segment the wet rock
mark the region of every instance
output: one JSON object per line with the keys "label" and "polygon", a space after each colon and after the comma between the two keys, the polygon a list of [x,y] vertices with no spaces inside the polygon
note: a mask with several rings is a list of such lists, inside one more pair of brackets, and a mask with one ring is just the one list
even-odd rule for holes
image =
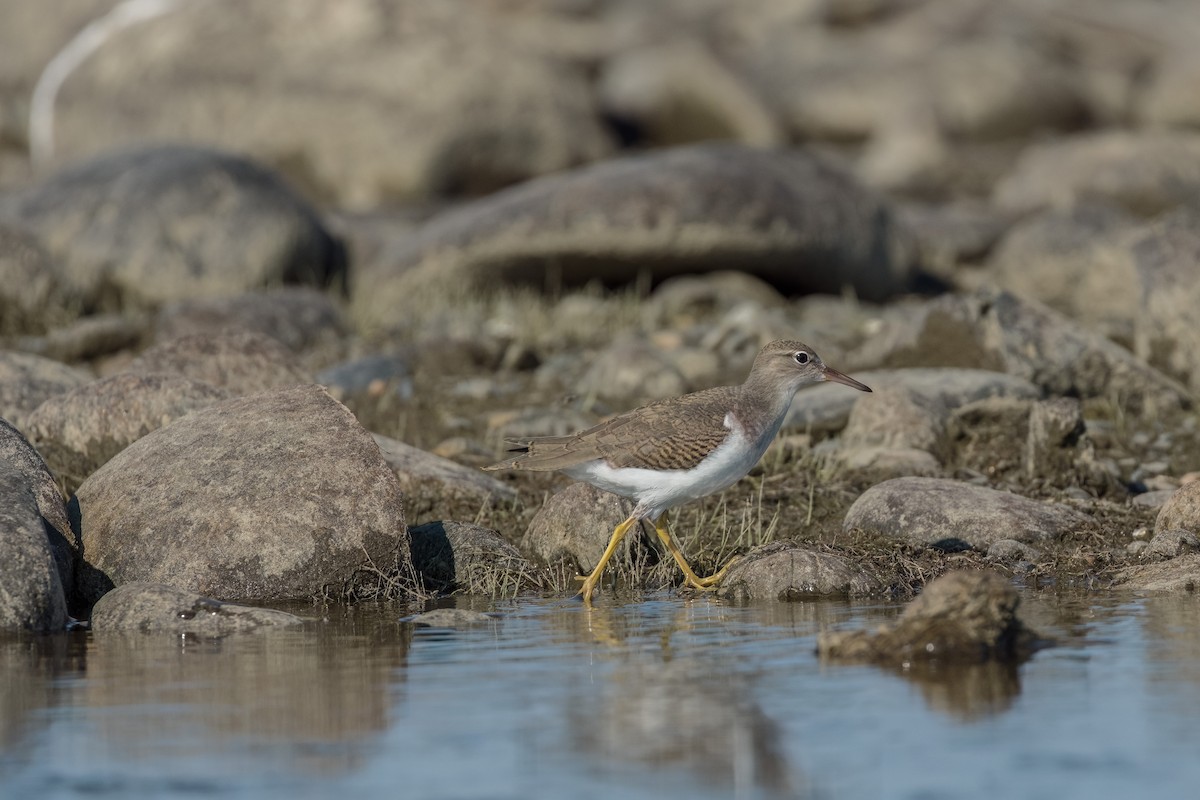
{"label": "wet rock", "polygon": [[155,327],[156,341],[164,342],[196,334],[219,335],[236,328],[255,332],[274,338],[295,353],[301,353],[324,344],[334,343],[348,332],[347,323],[327,293],[309,287],[287,286],[217,298],[191,298],[164,307],[158,314]]}
{"label": "wet rock", "polygon": [[413,562],[426,587],[438,591],[454,591],[492,596],[511,596],[542,587],[542,575],[518,550],[495,531],[472,523],[449,521],[436,521],[410,528]]}
{"label": "wet rock", "polygon": [[1156,532],[1143,556],[1161,559],[1170,559],[1188,553],[1194,553],[1200,551],[1200,537],[1190,531],[1175,529],[1169,529]]}
{"label": "wet rock", "polygon": [[6,460],[0,458],[0,587],[0,631],[26,630],[47,632],[64,630],[67,619],[66,599],[55,560],[34,492],[25,474]]}
{"label": "wet rock", "polygon": [[80,319],[64,327],[54,329],[42,337],[25,337],[20,340],[20,349],[62,362],[76,362],[94,359],[136,347],[146,335],[147,323],[141,316],[126,314],[97,314]]}
{"label": "wet rock", "polygon": [[1143,359],[1186,384],[1194,392],[1200,392],[1200,303],[1200,272],[1196,268],[1200,255],[1200,208],[1181,209],[1157,221],[1130,243],[1129,251],[1137,269],[1139,307],[1135,319],[1134,340],[1135,352]]}
{"label": "wet rock", "polygon": [[1100,203],[1082,203],[1066,209],[1051,209],[1024,219],[1012,228],[998,245],[989,260],[989,270],[997,285],[1020,297],[1038,301],[1076,320],[1122,341],[1130,341],[1138,307],[1137,282],[1132,262],[1121,243],[1137,225],[1137,218],[1120,208]]}
{"label": "wet rock", "polygon": [[919,662],[978,663],[988,661],[1019,661],[1031,654],[1038,638],[1016,614],[1021,597],[1008,581],[994,572],[949,572],[926,586],[922,594],[912,601],[895,623],[872,631],[833,631],[821,633],[818,638],[818,653],[824,658],[845,661],[864,661],[900,667]]}
{"label": "wet rock", "polygon": [[910,240],[882,201],[839,169],[807,152],[763,150],[714,143],[611,160],[602,164],[529,182],[434,217],[390,255],[391,275],[374,275],[368,293],[354,293],[357,318],[383,325],[401,308],[432,290],[451,285],[490,289],[507,284],[580,285],[590,282],[627,283],[648,271],[651,279],[721,268],[733,263],[786,292],[838,291],[849,285],[862,298],[880,300],[905,287],[911,264]]}
{"label": "wet rock", "polygon": [[1064,534],[1091,525],[1086,516],[1068,507],[1034,500],[1010,493],[952,480],[920,477],[891,479],[871,487],[858,498],[848,511],[843,523],[844,530],[859,528],[893,538],[946,550],[970,548],[985,550],[996,540],[1011,539],[1026,543],[1052,542]]}
{"label": "wet rock", "polygon": [[586,398],[621,399],[635,398],[641,402],[679,396],[690,390],[685,378],[675,365],[669,355],[642,341],[630,339],[617,341],[593,358],[589,367],[577,385],[577,393]]}
{"label": "wet rock", "polygon": [[[616,527],[632,513],[632,503],[584,483],[575,483],[551,496],[530,522],[521,543],[522,551],[547,564],[565,560],[574,565],[580,574],[587,574],[594,570]],[[657,561],[654,549],[646,545],[636,527],[625,538],[614,555],[611,565],[617,566],[645,559],[649,555]]]}
{"label": "wet rock", "polygon": [[1161,508],[1155,522],[1154,528],[1156,532],[1179,529],[1185,530],[1200,534],[1200,481],[1192,481],[1182,485]]}
{"label": "wet rock", "polygon": [[59,576],[59,581],[69,603],[74,607],[74,573],[77,554],[77,532],[71,523],[58,482],[39,453],[20,431],[0,418],[0,464],[17,471],[32,494],[43,524]]}
{"label": "wet rock", "polygon": [[342,246],[323,229],[315,211],[269,171],[244,159],[214,151],[182,146],[155,146],[104,155],[72,167],[16,197],[7,213],[36,233],[50,253],[61,285],[86,309],[154,308],[168,302],[201,296],[225,295],[270,284],[289,283],[325,284],[344,269]]}
{"label": "wet rock", "polygon": [[71,315],[69,309],[64,307],[50,257],[38,239],[30,232],[0,219],[0,337],[38,333],[54,327]]}
{"label": "wet rock", "polygon": [[[1033,398],[1039,395],[1038,389],[1026,379],[988,370],[960,368],[910,368],[906,369],[854,371],[854,376],[877,392],[892,387],[908,390],[951,410],[985,398]],[[810,429],[816,432],[836,431],[844,428],[855,405],[862,395],[832,384],[819,384],[800,391],[795,397],[785,423],[785,429]]]}
{"label": "wet rock", "polygon": [[480,510],[498,505],[512,503],[518,494],[511,486],[474,469],[384,436],[373,434],[385,461],[394,474],[404,495],[410,516],[415,517],[435,509],[461,508],[464,513],[477,514]]}
{"label": "wet rock", "polygon": [[134,442],[85,480],[77,491],[85,565],[78,584],[85,597],[93,602],[113,587],[132,581],[160,582],[221,599],[295,599],[323,595],[358,597],[405,592],[413,579],[402,494],[377,445],[349,411],[318,386],[302,386],[229,400],[195,412]]}
{"label": "wet rock", "polygon": [[620,52],[606,63],[599,77],[598,88],[601,105],[612,115],[636,127],[645,143],[661,146],[711,140],[737,141],[757,146],[776,146],[784,143],[783,130],[773,113],[749,84],[699,43],[687,39]]}
{"label": "wet rock", "polygon": [[98,600],[92,610],[91,623],[93,632],[128,631],[158,632],[179,635],[188,634],[203,637],[222,637],[227,635],[304,624],[303,618],[282,611],[223,602],[191,592],[156,583],[134,581],[113,589]]}
{"label": "wet rock", "polygon": [[175,7],[169,13],[131,27],[106,41],[63,85],[55,129],[58,151],[69,158],[129,141],[192,139],[246,152],[289,170],[289,178],[343,207],[364,208],[432,195],[488,192],[499,186],[605,156],[612,147],[597,113],[584,71],[568,61],[545,56],[550,33],[524,37],[511,28],[505,8],[462,1],[386,4],[354,0],[332,7],[309,1],[292,17],[266,7],[245,7],[223,1]]}
{"label": "wet rock", "polygon": [[779,541],[756,548],[734,562],[720,584],[719,596],[741,602],[759,600],[798,601],[825,598],[869,595],[880,590],[879,581],[837,555],[815,551],[789,542]]}
{"label": "wet rock", "polygon": [[1200,187],[1200,134],[1168,131],[1136,132],[1115,130],[1080,135],[1028,146],[1011,173],[996,185],[993,201],[1002,208],[1017,211],[1032,211],[1044,207],[1068,208],[1084,201],[1105,201],[1121,207],[1136,215],[1147,217],[1193,202]]}
{"label": "wet rock", "polygon": [[197,409],[207,407],[231,397],[232,393],[208,383],[183,377],[158,374],[140,375],[125,373],[102,379],[51,397],[30,414],[27,423],[28,435],[69,493],[73,492],[85,478],[134,441]]}
{"label": "wet rock", "polygon": [[53,360],[34,355],[0,350],[0,416],[19,429],[25,426],[28,415],[48,398],[86,384],[93,378],[85,372]]}
{"label": "wet rock", "polygon": [[498,618],[492,615],[467,609],[455,608],[439,608],[424,612],[403,620],[417,626],[423,627],[455,629],[476,626],[484,624],[494,624],[498,622]]}
{"label": "wet rock", "polygon": [[1200,554],[1191,553],[1160,562],[1135,565],[1118,570],[1113,577],[1113,587],[1127,590],[1142,591],[1185,592],[1191,595],[1200,589]]}
{"label": "wet rock", "polygon": [[139,375],[172,375],[205,382],[238,394],[248,394],[284,386],[313,382],[312,376],[300,366],[296,356],[276,339],[260,333],[238,331],[224,334],[196,334],[158,344],[144,351],[128,367],[128,372]]}

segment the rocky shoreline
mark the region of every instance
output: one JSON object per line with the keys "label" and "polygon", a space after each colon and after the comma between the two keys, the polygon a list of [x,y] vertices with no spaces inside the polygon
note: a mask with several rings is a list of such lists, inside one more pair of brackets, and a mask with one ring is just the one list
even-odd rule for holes
{"label": "rocky shoreline", "polygon": [[[1194,97],[1169,90],[1189,75],[1174,51],[1132,53],[1140,26],[1170,27],[1154,14],[1113,26],[1129,63],[1096,61],[1091,30],[1057,17],[1056,35],[1078,48],[1073,62],[1028,33],[1046,20],[1007,3],[954,34],[934,26],[920,5],[966,12],[975,2],[831,4],[774,32],[755,15],[664,3],[656,23],[638,3],[533,4],[451,26],[444,4],[396,4],[415,15],[376,56],[395,70],[421,59],[442,69],[444,107],[402,91],[352,137],[311,132],[290,161],[270,107],[246,113],[246,139],[229,130],[177,145],[168,114],[135,137],[116,113],[93,127],[95,91],[140,101],[106,82],[124,65],[161,57],[137,37],[198,29],[226,44],[242,40],[207,3],[165,16],[126,39],[63,89],[59,165],[35,174],[31,164],[0,169],[0,579],[0,629],[61,631],[72,617],[105,626],[221,633],[298,620],[240,606],[296,599],[425,599],[446,593],[569,594],[629,511],[619,500],[555,475],[482,473],[510,436],[568,433],[650,400],[742,380],[757,347],[774,338],[801,339],[876,391],[863,397],[822,386],[800,392],[779,438],[750,476],[724,494],[674,511],[672,527],[702,574],[739,555],[717,595],[738,602],[865,596],[910,598],[943,572],[987,569],[1037,591],[1195,591],[1200,578],[1200,142]],[[651,536],[632,537],[613,562],[617,586],[635,591],[676,586],[677,576]],[[294,80],[317,80],[287,21],[253,13],[245,25],[300,47],[271,66]],[[512,87],[482,118],[480,64],[502,64]],[[493,60],[459,64],[440,48],[477,39],[491,23]],[[935,80],[919,80],[903,47],[937,39]],[[2,112],[37,72],[0,62]],[[311,96],[278,94],[303,119],[305,102],[352,103],[320,80]],[[819,42],[822,35],[845,43],[856,62],[814,46],[808,65],[785,42]],[[211,109],[239,103],[215,72],[199,71]],[[912,101],[907,114],[879,94],[881,82]],[[659,92],[646,102],[625,91],[631,76]],[[446,29],[441,46],[397,46]],[[670,47],[661,34],[666,19],[687,33]],[[1149,61],[1151,82],[1120,82]],[[537,56],[516,56],[516,42],[537,41]],[[254,63],[246,53],[227,65],[232,75]],[[627,144],[616,134],[634,122],[640,134]],[[181,39],[178,64],[198,57]],[[788,74],[807,90],[783,91]]]}

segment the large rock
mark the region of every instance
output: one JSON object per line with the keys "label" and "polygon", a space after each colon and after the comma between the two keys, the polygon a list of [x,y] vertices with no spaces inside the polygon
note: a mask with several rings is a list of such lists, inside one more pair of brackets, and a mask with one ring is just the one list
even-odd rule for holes
{"label": "large rock", "polygon": [[900,667],[915,663],[976,663],[986,661],[1022,661],[1037,647],[1038,636],[1025,625],[1016,613],[1021,597],[1008,581],[996,573],[959,571],[946,574],[929,584],[922,593],[907,606],[898,620],[875,631],[824,631],[818,638],[818,651],[822,657],[847,661],[865,661]]}
{"label": "large rock", "polygon": [[498,597],[510,597],[533,590],[547,588],[548,584],[544,574],[525,558],[518,549],[493,530],[471,523],[451,521],[433,521],[410,529],[413,564],[427,588],[441,592],[454,591]]}
{"label": "large rock", "polygon": [[725,268],[732,263],[787,292],[838,292],[849,286],[861,297],[879,301],[905,288],[911,265],[911,241],[883,200],[827,161],[805,151],[762,150],[727,144],[677,148],[624,158],[528,182],[434,217],[381,262],[387,269],[359,280],[364,291],[353,290],[356,312],[365,323],[386,324],[404,304],[418,301],[422,290],[528,284],[628,283],[648,271],[653,279]]}
{"label": "large rock", "polygon": [[72,526],[58,482],[39,453],[19,431],[0,418],[0,463],[18,472],[31,492],[45,528],[45,534],[55,561],[61,585],[69,601],[73,603],[75,564],[78,555],[77,532]]}
{"label": "large rock", "polygon": [[845,530],[859,528],[899,540],[951,550],[967,547],[985,551],[995,540],[1008,539],[1029,543],[1053,541],[1067,533],[1085,528],[1091,524],[1088,517],[1068,507],[1034,500],[1014,494],[952,480],[921,477],[905,477],[889,480],[871,487],[859,497],[847,512],[843,524]]}
{"label": "large rock", "polygon": [[286,286],[222,297],[186,299],[163,308],[156,317],[155,334],[157,341],[164,342],[190,335],[227,333],[232,329],[243,329],[270,336],[297,353],[335,341],[347,334],[347,327],[341,313],[327,293],[308,287]]}
{"label": "large rock", "polygon": [[64,296],[84,310],[154,308],[173,300],[229,294],[278,283],[326,284],[344,269],[343,246],[323,228],[314,209],[282,183],[275,174],[245,159],[209,150],[177,146],[155,146],[104,155],[65,170],[0,206],[0,216],[6,214],[35,231],[50,254]]}
{"label": "large rock", "polygon": [[[564,560],[570,563],[583,575],[593,570],[607,545],[615,528],[632,513],[632,503],[585,483],[575,483],[550,497],[530,522],[521,543],[521,550],[548,564]],[[636,525],[621,543],[610,566],[632,563],[652,551],[645,543]]]}
{"label": "large rock", "polygon": [[305,623],[303,618],[278,610],[227,603],[160,584],[141,582],[131,582],[110,591],[95,604],[90,615],[93,632],[126,631],[161,632],[177,635],[189,634],[209,638],[254,631],[264,628],[284,627]]}
{"label": "large rock", "polygon": [[0,351],[0,416],[19,429],[25,426],[28,415],[50,397],[81,386],[93,379],[83,371],[53,360],[36,355],[6,351]]}
{"label": "large rock", "polygon": [[6,460],[0,459],[0,631],[26,630],[39,631],[55,631],[64,629],[67,618],[65,594],[35,496],[25,474]]}
{"label": "large rock", "polygon": [[1124,130],[1086,134],[1030,145],[1011,173],[996,185],[993,199],[1000,207],[1016,211],[1030,211],[1046,207],[1069,208],[1082,202],[1100,200],[1112,203],[1140,216],[1148,217],[1182,205],[1193,204],[1200,189],[1200,134],[1180,131],[1136,132]]}
{"label": "large rock", "polygon": [[523,37],[509,27],[505,7],[459,0],[441,2],[349,0],[331,6],[319,0],[300,0],[284,15],[272,6],[219,0],[174,5],[169,13],[112,34],[64,84],[56,118],[57,148],[62,157],[75,158],[115,145],[152,140],[205,142],[248,153],[290,172],[291,178],[342,207],[366,208],[439,194],[489,191],[499,186],[602,157],[612,149],[582,68],[544,55],[546,36]]}
{"label": "large rock", "polygon": [[816,551],[788,542],[775,542],[755,549],[733,562],[720,584],[719,596],[737,601],[762,600],[797,601],[832,597],[863,596],[880,590],[879,583],[864,571],[836,555]]}
{"label": "large rock", "polygon": [[1160,510],[1155,523],[1155,532],[1177,529],[1185,530],[1200,534],[1200,479],[1185,484],[1173,492],[1170,497]]}
{"label": "large rock", "polygon": [[89,477],[77,490],[85,566],[79,581],[83,596],[93,602],[111,588],[132,581],[160,582],[220,599],[286,599],[328,595],[353,597],[409,588],[412,572],[402,494],[376,443],[349,411],[317,386],[302,386],[230,400],[193,413],[136,441]]}
{"label": "large rock", "polygon": [[50,398],[29,415],[27,426],[28,435],[70,494],[84,479],[115,455],[141,437],[197,409],[206,407],[231,397],[233,393],[205,382],[183,377],[159,374],[143,375],[123,373],[88,384]]}
{"label": "large rock", "polygon": [[206,382],[239,394],[246,394],[301,383],[311,383],[313,378],[300,364],[295,354],[277,340],[264,334],[244,330],[229,333],[195,334],[157,344],[140,354],[127,368],[130,373],[141,375],[173,375]]}
{"label": "large rock", "polygon": [[391,438],[376,434],[374,438],[405,495],[409,518],[416,518],[435,509],[445,512],[453,508],[459,508],[465,513],[475,514],[486,508],[501,504],[511,504],[518,495],[512,487],[473,468],[462,465]]}

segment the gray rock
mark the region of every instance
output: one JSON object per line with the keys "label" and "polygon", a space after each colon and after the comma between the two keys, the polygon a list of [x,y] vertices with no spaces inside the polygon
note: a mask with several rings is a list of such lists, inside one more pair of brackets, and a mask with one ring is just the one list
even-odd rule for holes
{"label": "gray rock", "polygon": [[449,521],[434,521],[410,528],[413,564],[427,587],[439,591],[455,591],[493,596],[512,596],[545,586],[543,575],[518,550],[495,531],[472,523]]}
{"label": "gray rock", "polygon": [[134,581],[113,589],[98,600],[92,610],[91,625],[94,632],[135,631],[166,633],[176,635],[189,634],[204,637],[222,637],[227,635],[304,624],[303,618],[282,611],[223,602],[191,592],[156,583]]}
{"label": "gray rock", "polygon": [[1090,327],[1122,341],[1131,340],[1133,322],[1138,312],[1137,282],[1132,262],[1121,242],[1137,227],[1138,219],[1120,208],[1100,203],[1084,203],[1066,209],[1050,209],[1022,220],[1007,233],[989,259],[989,273],[998,286],[1020,297],[1040,302]]}
{"label": "gray rock", "polygon": [[1042,556],[1042,552],[1037,548],[1025,542],[1017,541],[1013,539],[1002,539],[993,542],[988,548],[986,554],[987,560],[1007,563],[1028,562],[1037,562]]}
{"label": "gray rock", "polygon": [[35,355],[5,351],[0,351],[0,416],[19,429],[25,426],[28,415],[49,397],[83,385],[91,381],[93,377],[83,371],[52,360]]}
{"label": "gray rock", "polygon": [[837,555],[815,551],[790,542],[780,541],[758,547],[733,562],[720,584],[719,596],[737,601],[768,600],[795,601],[825,598],[868,595],[879,591],[880,585],[876,579]]}
{"label": "gray rock", "polygon": [[704,323],[743,304],[750,304],[761,309],[784,308],[788,301],[773,287],[761,279],[743,272],[727,271],[716,271],[700,275],[684,275],[668,278],[656,288],[646,302],[643,316],[649,329],[684,328],[691,324]]}
{"label": "gray rock", "polygon": [[144,351],[128,367],[128,372],[140,375],[174,375],[205,382],[238,394],[248,394],[284,386],[313,382],[312,376],[301,367],[295,355],[277,340],[264,334],[247,331],[236,331],[222,334],[196,334],[158,344]]}
{"label": "gray rock", "polygon": [[920,595],[910,603],[897,621],[876,631],[827,631],[818,636],[818,652],[824,658],[846,661],[865,661],[894,666],[906,666],[915,662],[975,663],[986,661],[1022,661],[1031,654],[1038,638],[1016,614],[1021,597],[1009,582],[994,572],[949,572],[929,584]]}
{"label": "gray rock", "polygon": [[492,615],[467,609],[455,608],[439,608],[424,612],[403,620],[417,626],[425,627],[455,629],[475,626],[483,624],[494,624],[498,623],[498,618]]}
{"label": "gray rock", "polygon": [[321,345],[329,344],[346,335],[348,328],[343,316],[327,293],[313,288],[300,286],[284,286],[223,297],[186,299],[164,307],[157,315],[155,337],[160,343],[195,334],[217,335],[236,329],[248,330],[274,338],[294,352],[299,353]]}
{"label": "gray rock", "polygon": [[1162,559],[1170,559],[1188,553],[1194,553],[1200,551],[1200,537],[1191,531],[1174,529],[1156,531],[1153,539],[1149,542],[1147,550],[1143,557],[1147,555]]}
{"label": "gray rock", "polygon": [[[912,391],[931,401],[940,403],[950,410],[986,398],[1033,398],[1039,395],[1038,389],[1026,379],[982,369],[928,367],[890,370],[855,371],[854,376],[877,392],[889,387],[895,387]],[[854,406],[863,395],[832,384],[824,383],[804,389],[796,395],[785,422],[785,429],[811,429],[815,432],[837,431],[845,427]]]}
{"label": "gray rock", "polygon": [[591,359],[589,367],[578,383],[576,391],[585,398],[655,400],[682,395],[691,389],[670,356],[644,341],[633,339],[620,339]]}
{"label": "gray rock", "polygon": [[[632,513],[632,503],[584,483],[575,483],[551,496],[532,519],[521,542],[521,550],[548,565],[566,559],[584,576],[594,570],[616,527]],[[628,565],[656,552],[646,545],[636,528],[623,541],[614,555],[610,566]]]}
{"label": "gray rock", "polygon": [[1154,509],[1159,509],[1166,504],[1173,494],[1175,490],[1171,489],[1163,489],[1159,490],[1154,490],[1135,495],[1131,498],[1131,502],[1136,506]]}
{"label": "gray rock", "polygon": [[1140,216],[1149,217],[1169,209],[1194,202],[1200,187],[1200,134],[1181,131],[1131,131],[1113,130],[1078,135],[1030,145],[1022,155],[1012,172],[996,185],[993,200],[1001,208],[1022,212],[1048,207],[1067,208],[1085,201],[1103,201],[1112,203]]}
{"label": "gray rock", "polygon": [[1011,215],[1000,213],[991,206],[979,202],[952,201],[947,203],[930,204],[906,203],[898,207],[901,217],[915,238],[922,268],[944,278],[952,278],[959,264],[979,262],[988,255],[1012,224]]}
{"label": "gray rock", "polygon": [[209,406],[231,397],[232,393],[208,383],[183,377],[159,374],[145,375],[123,373],[91,383],[51,397],[28,416],[27,434],[69,493],[73,493],[82,481],[119,452],[143,436],[195,410]]}
{"label": "gray rock", "polygon": [[19,431],[0,418],[0,462],[20,474],[33,497],[45,528],[45,534],[55,561],[61,587],[66,594],[68,602],[74,606],[75,561],[78,555],[77,530],[72,526],[59,484],[39,453]]}
{"label": "gray rock", "polygon": [[8,336],[41,333],[56,326],[70,317],[70,310],[59,293],[59,288],[50,257],[37,238],[30,232],[0,219],[0,336]]}
{"label": "gray rock", "polygon": [[64,630],[67,619],[66,597],[35,495],[24,472],[4,459],[0,459],[0,631],[26,630],[47,632]]}
{"label": "gray rock", "polygon": [[1154,532],[1181,529],[1200,534],[1200,480],[1195,480],[1184,484],[1176,490],[1161,508],[1155,522]]}
{"label": "gray rock", "polygon": [[899,477],[912,476],[934,477],[942,474],[942,466],[937,457],[925,450],[903,447],[875,446],[850,446],[839,446],[834,452],[842,467],[860,480],[881,481]]}
{"label": "gray rock", "polygon": [[1166,561],[1134,565],[1117,570],[1113,578],[1113,587],[1133,591],[1166,592],[1182,592],[1190,595],[1200,590],[1200,554],[1192,553],[1173,558]]}
{"label": "gray rock", "polygon": [[85,309],[153,308],[169,302],[199,296],[225,295],[270,284],[287,283],[326,284],[344,269],[343,247],[324,230],[314,210],[269,171],[243,158],[193,147],[157,145],[101,156],[70,168],[16,197],[6,213],[33,230],[51,253],[59,282]]}
{"label": "gray rock", "polygon": [[1134,350],[1141,358],[1183,382],[1194,392],[1200,392],[1200,273],[1196,268],[1200,257],[1200,207],[1180,210],[1156,221],[1130,243],[1129,252],[1136,267],[1139,284],[1135,295],[1139,301],[1134,328]]}
{"label": "gray rock", "polygon": [[1034,500],[1010,493],[950,480],[920,477],[892,479],[871,487],[858,498],[848,511],[843,523],[844,530],[859,528],[896,539],[946,549],[972,548],[985,550],[998,539],[1012,539],[1027,543],[1050,542],[1064,534],[1091,525],[1088,517],[1068,507]]}
{"label": "gray rock", "polygon": [[923,450],[936,456],[944,449],[948,409],[939,396],[927,391],[920,391],[904,386],[885,384],[855,403],[842,436],[843,444],[851,447],[871,446],[889,448]]}
{"label": "gray rock", "polygon": [[1025,470],[1028,477],[1043,475],[1051,476],[1062,473],[1079,459],[1079,449],[1086,437],[1086,426],[1083,418],[1082,405],[1077,398],[1054,398],[1049,400],[1033,403],[1030,409],[1025,457]]}
{"label": "gray rock", "polygon": [[474,514],[486,508],[514,502],[518,494],[511,486],[482,472],[385,436],[373,434],[385,461],[394,474],[404,495],[410,516],[418,516],[434,509],[447,509],[453,506]]}
{"label": "gray rock", "polygon": [[147,331],[147,323],[141,316],[128,314],[97,314],[79,319],[63,327],[57,328],[40,337],[24,337],[18,342],[21,349],[44,357],[63,362],[75,362],[93,359],[133,348],[140,344]]}
{"label": "gray rock", "polygon": [[220,599],[293,599],[324,595],[355,597],[405,593],[414,581],[401,490],[374,442],[349,411],[317,386],[301,386],[227,401],[193,413],[136,441],[90,476],[77,490],[85,565],[78,584],[85,597],[93,602],[114,586],[133,581],[163,582]]}
{"label": "gray rock", "polygon": [[630,282],[649,269],[651,278],[711,270],[732,263],[787,292],[838,291],[850,285],[860,297],[877,300],[891,296],[906,286],[911,265],[911,241],[881,200],[842,171],[807,152],[761,150],[732,145],[702,145],[616,159],[591,167],[540,179],[495,194],[434,217],[390,255],[391,274],[371,276],[369,291],[354,293],[356,316],[365,323],[387,324],[404,305],[419,301],[424,292],[448,286],[491,288],[513,283],[543,286],[550,280],[571,286],[601,280],[610,283]]}
{"label": "gray rock", "polygon": [[64,85],[55,118],[56,148],[69,158],[134,141],[205,140],[289,169],[291,179],[339,207],[366,208],[444,195],[485,193],[503,185],[605,156],[613,147],[598,115],[585,70],[568,59],[550,57],[561,32],[514,30],[514,23],[542,15],[457,0],[428,4],[354,2],[337,8],[316,6],[302,21],[261,6],[242,8],[234,25],[224,4],[189,4],[130,28],[105,42]]}

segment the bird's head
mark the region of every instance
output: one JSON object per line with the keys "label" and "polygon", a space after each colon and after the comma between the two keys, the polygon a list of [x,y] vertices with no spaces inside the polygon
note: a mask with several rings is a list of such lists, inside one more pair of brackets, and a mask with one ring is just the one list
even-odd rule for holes
{"label": "bird's head", "polygon": [[822,381],[836,382],[866,392],[872,391],[868,386],[838,371],[826,366],[812,348],[800,342],[791,340],[776,340],[763,347],[756,358],[751,375],[786,387],[793,393],[803,386]]}

